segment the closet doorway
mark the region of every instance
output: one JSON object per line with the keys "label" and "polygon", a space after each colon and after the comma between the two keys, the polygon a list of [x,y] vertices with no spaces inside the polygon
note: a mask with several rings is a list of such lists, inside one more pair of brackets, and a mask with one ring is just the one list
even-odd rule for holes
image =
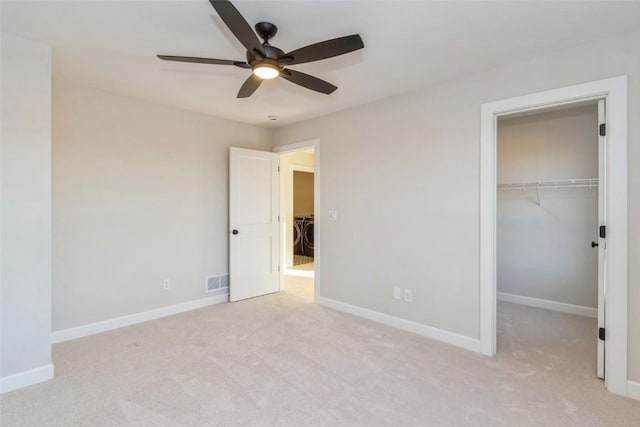
{"label": "closet doorway", "polygon": [[605,224],[604,206],[605,186],[600,184],[605,175],[605,163],[600,148],[604,148],[604,135],[600,135],[599,124],[605,122],[604,99],[500,117],[497,124],[496,282],[497,290],[497,353],[508,352],[539,361],[557,372],[579,371],[581,375],[604,378],[604,341],[598,339],[599,321],[604,328],[604,268],[605,240],[599,237],[599,224]]}
{"label": "closet doorway", "polygon": [[599,170],[599,191],[604,190],[604,200],[599,201],[606,214],[605,222],[597,225],[607,227],[598,231],[597,251],[604,251],[603,272],[598,271],[604,281],[604,288],[598,302],[598,318],[603,320],[604,332],[597,329],[591,333],[604,342],[604,384],[609,392],[627,396],[628,322],[627,314],[628,280],[627,159],[627,76],[619,76],[530,94],[482,104],[481,110],[480,163],[480,330],[479,350],[485,355],[495,355],[497,347],[497,295],[496,291],[497,273],[496,229],[497,221],[497,142],[498,120],[524,113],[540,112],[552,108],[583,104],[589,101],[604,100],[605,121],[599,124],[598,134],[602,133],[599,159],[606,167]]}

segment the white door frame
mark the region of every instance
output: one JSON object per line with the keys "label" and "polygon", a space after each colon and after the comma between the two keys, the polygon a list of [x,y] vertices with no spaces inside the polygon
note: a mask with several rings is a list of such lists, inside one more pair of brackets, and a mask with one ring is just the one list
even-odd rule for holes
{"label": "white door frame", "polygon": [[[320,160],[320,139],[314,139],[297,143],[274,147],[272,152],[283,154],[312,149],[314,150],[314,236],[321,236],[321,217],[322,219],[320,204],[321,175]],[[321,247],[322,243],[321,239],[316,239],[314,243],[314,301],[319,301],[321,284],[320,270],[321,262]],[[285,267],[284,258],[285,245],[281,245],[280,258],[280,264],[282,267],[280,273],[280,289],[283,289],[283,279]],[[280,239],[282,239],[284,232],[283,225],[281,225]],[[284,220],[280,222],[284,225]],[[282,176],[281,178],[281,186],[282,184]]]}
{"label": "white door frame", "polygon": [[496,170],[497,118],[510,114],[599,99],[606,99],[607,156],[606,189],[608,199],[605,204],[607,225],[606,308],[606,373],[605,384],[608,391],[627,396],[627,296],[628,290],[627,267],[628,262],[627,247],[627,76],[611,78],[483,104],[481,110],[480,166],[480,347],[483,354],[496,355]]}

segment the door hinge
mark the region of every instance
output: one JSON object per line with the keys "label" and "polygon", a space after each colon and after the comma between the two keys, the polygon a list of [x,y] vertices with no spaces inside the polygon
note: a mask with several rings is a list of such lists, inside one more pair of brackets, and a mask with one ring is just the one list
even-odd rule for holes
{"label": "door hinge", "polygon": [[278,266],[278,273],[280,270],[280,266]]}
{"label": "door hinge", "polygon": [[280,222],[280,217],[278,214],[278,222]]}
{"label": "door hinge", "polygon": [[603,225],[599,227],[599,234],[600,238],[606,238],[606,227],[607,226]]}
{"label": "door hinge", "polygon": [[605,328],[599,328],[598,332],[598,336],[600,340],[605,341]]}
{"label": "door hinge", "polygon": [[278,168],[278,172],[280,172],[280,166],[278,166],[277,170]]}
{"label": "door hinge", "polygon": [[605,136],[606,134],[606,124],[604,123],[599,125],[599,135],[601,136]]}

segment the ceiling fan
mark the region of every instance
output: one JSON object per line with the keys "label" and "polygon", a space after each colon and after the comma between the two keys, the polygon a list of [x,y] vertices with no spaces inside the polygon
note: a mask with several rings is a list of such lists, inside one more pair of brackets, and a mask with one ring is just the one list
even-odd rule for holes
{"label": "ceiling fan", "polygon": [[260,43],[254,32],[246,21],[229,0],[208,0],[226,25],[247,50],[246,55],[246,62],[240,61],[193,57],[157,55],[161,60],[195,63],[222,65],[229,65],[252,70],[252,74],[244,83],[237,94],[237,98],[245,98],[251,96],[257,89],[264,79],[272,79],[279,76],[291,82],[312,90],[325,94],[330,94],[335,91],[337,87],[325,81],[310,75],[287,68],[292,65],[321,60],[341,55],[363,48],[364,44],[360,36],[356,34],[328,40],[303,47],[287,53],[276,47],[269,44],[269,40],[275,36],[277,28],[274,24],[267,22],[260,22],[255,25],[255,30],[264,42]]}

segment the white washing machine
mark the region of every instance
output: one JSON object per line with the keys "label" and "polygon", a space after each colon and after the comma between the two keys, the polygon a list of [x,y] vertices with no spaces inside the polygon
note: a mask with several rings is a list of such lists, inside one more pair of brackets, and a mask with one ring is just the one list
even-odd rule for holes
{"label": "white washing machine", "polygon": [[302,237],[303,251],[305,256],[314,257],[314,217],[306,217],[304,223],[302,230]]}
{"label": "white washing machine", "polygon": [[295,217],[293,223],[293,251],[294,255],[304,255],[303,234],[304,225],[305,219],[302,217]]}

